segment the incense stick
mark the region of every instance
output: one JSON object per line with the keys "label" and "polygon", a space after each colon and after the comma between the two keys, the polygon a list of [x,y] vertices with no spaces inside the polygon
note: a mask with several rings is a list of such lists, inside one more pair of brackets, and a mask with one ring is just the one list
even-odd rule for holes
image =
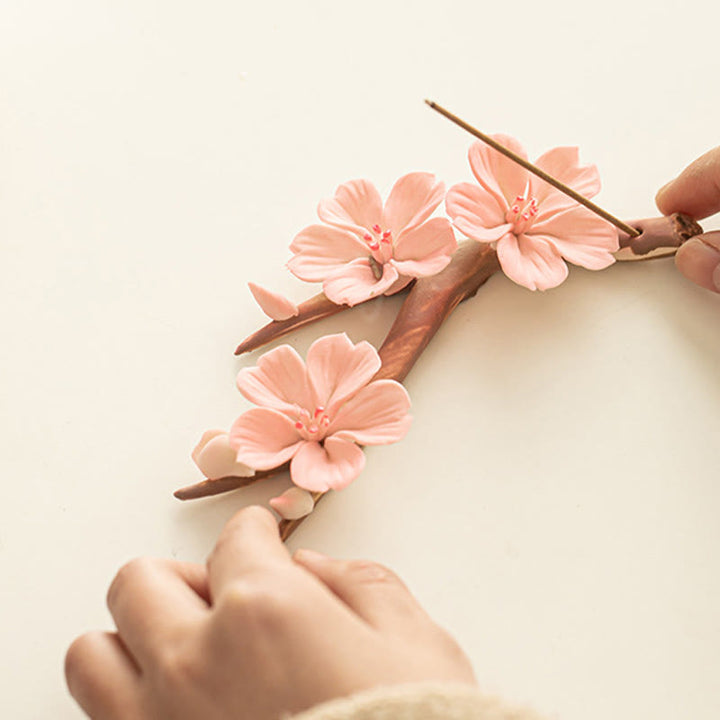
{"label": "incense stick", "polygon": [[507,157],[587,208],[630,236],[635,237],[641,235],[639,231],[593,203],[585,197],[501,144],[486,134],[478,130],[436,103],[426,99],[425,101],[428,106]]}

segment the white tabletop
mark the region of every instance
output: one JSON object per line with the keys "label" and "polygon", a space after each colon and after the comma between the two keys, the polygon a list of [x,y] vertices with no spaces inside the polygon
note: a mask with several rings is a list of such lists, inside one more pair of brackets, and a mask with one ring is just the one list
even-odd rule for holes
{"label": "white tabletop", "polygon": [[[89,628],[110,626],[103,595],[118,565],[139,553],[202,561],[224,521],[246,503],[268,500],[287,480],[184,505],[171,492],[201,478],[188,453],[206,427],[227,427],[247,405],[234,388],[235,373],[258,357],[234,358],[234,344],[265,321],[244,285],[250,279],[301,300],[317,291],[285,271],[291,237],[314,219],[315,204],[346,179],[368,177],[386,193],[398,176],[412,170],[430,170],[450,184],[468,179],[467,136],[422,105],[429,96],[486,130],[517,135],[534,156],[555,145],[577,144],[604,177],[600,203],[624,219],[653,215],[655,190],[719,139],[718,6],[705,0],[579,3],[574,0],[495,2],[213,2],[73,0],[4,0],[0,14],[0,282],[2,297],[0,380],[3,497],[0,513],[0,701],[3,717],[23,720],[80,718],[61,679],[63,652],[73,637]],[[720,298],[683,281],[668,260],[613,267],[599,274],[574,268],[563,287],[534,294],[497,275],[446,322],[407,380],[415,421],[409,437],[394,446],[368,449],[367,469],[352,487],[327,499],[289,542],[344,556],[370,556],[397,569],[437,619],[452,629],[472,657],[481,685],[563,720],[633,718],[714,720],[720,712],[720,495],[718,441],[720,434]],[[392,298],[347,312],[288,337],[301,352],[320,334],[341,331],[379,345],[400,302]]]}

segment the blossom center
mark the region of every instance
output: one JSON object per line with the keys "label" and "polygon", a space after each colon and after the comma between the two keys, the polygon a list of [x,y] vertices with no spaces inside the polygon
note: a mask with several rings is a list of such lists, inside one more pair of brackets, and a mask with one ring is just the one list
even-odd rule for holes
{"label": "blossom center", "polygon": [[296,418],[295,427],[303,439],[308,440],[320,441],[324,439],[331,422],[329,415],[323,406],[317,406],[312,413],[306,409],[296,406],[295,413]]}
{"label": "blossom center", "polygon": [[390,260],[393,256],[393,242],[392,231],[383,229],[380,225],[375,224],[364,234],[363,239],[367,245],[370,252],[370,264],[376,279],[382,278],[382,266]]}
{"label": "blossom center", "polygon": [[518,195],[512,205],[506,213],[505,220],[513,226],[511,231],[517,236],[527,231],[533,223],[539,211],[538,200],[534,197],[530,196],[529,198],[524,195]]}

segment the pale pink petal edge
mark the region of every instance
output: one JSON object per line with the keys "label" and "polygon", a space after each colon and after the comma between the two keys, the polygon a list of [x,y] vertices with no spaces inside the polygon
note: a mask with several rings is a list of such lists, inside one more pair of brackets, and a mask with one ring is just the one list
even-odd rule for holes
{"label": "pale pink petal edge", "polygon": [[273,292],[255,283],[249,282],[248,286],[253,296],[263,312],[270,318],[275,321],[282,321],[298,315],[299,311],[298,306],[281,294]]}

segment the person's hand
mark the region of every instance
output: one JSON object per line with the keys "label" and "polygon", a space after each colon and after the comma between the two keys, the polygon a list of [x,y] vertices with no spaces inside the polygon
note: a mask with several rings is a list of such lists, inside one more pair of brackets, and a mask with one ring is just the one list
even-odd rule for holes
{"label": "person's hand", "polygon": [[281,542],[273,515],[260,507],[242,509],[226,526],[206,566],[149,558],[132,561],[121,569],[110,587],[107,603],[117,626],[117,633],[91,632],[76,639],[66,656],[66,675],[71,694],[94,720],[274,720],[333,698],[376,686],[425,681],[475,683],[471,664],[452,638],[429,618],[401,581],[388,569],[370,562],[336,560],[308,551],[299,551],[292,559]]}
{"label": "person's hand", "polygon": [[[686,168],[677,178],[661,188],[656,197],[656,202],[659,209],[665,215],[677,212],[682,212],[697,220],[710,216],[720,210],[720,146],[705,154]],[[694,237],[680,247],[675,258],[677,268],[691,281],[709,290],[720,293],[720,231],[715,231]]]}

